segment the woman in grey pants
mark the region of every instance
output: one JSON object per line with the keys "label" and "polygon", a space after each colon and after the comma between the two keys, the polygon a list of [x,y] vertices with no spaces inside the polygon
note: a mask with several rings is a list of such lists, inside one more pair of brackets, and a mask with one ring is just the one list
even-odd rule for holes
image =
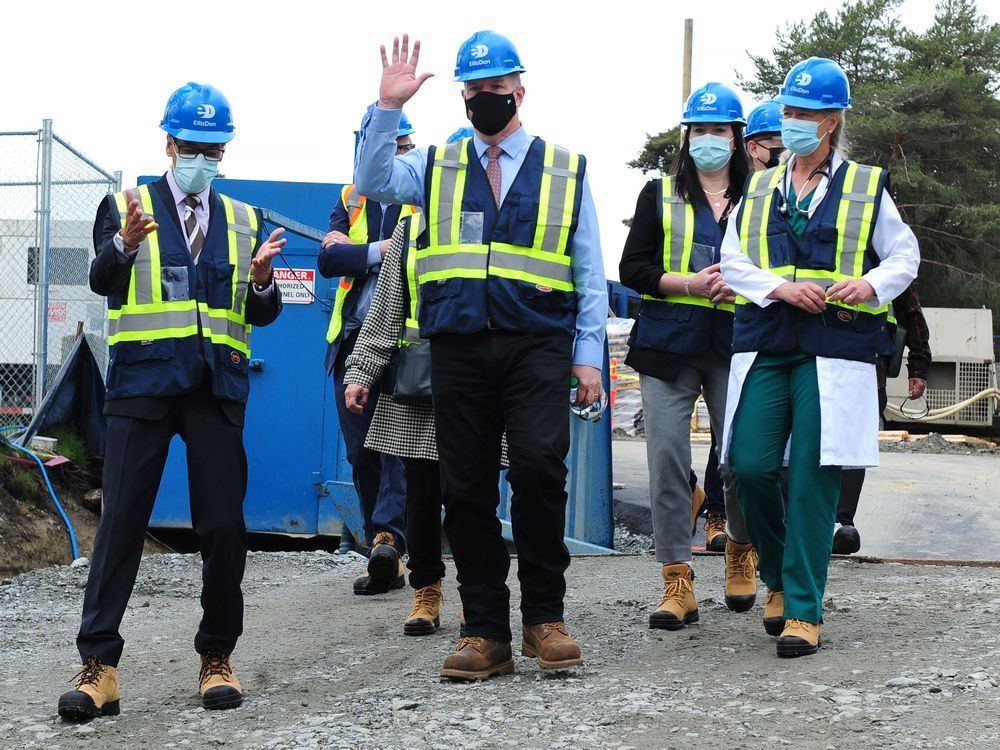
{"label": "woman in grey pants", "polygon": [[[698,396],[703,393],[714,432],[722,434],[732,345],[733,293],[723,282],[719,268],[720,248],[729,216],[739,198],[750,170],[741,135],[745,121],[737,93],[720,83],[710,83],[692,93],[684,112],[684,140],[668,176],[650,181],[641,191],[620,265],[621,282],[642,295],[641,311],[632,332],[626,363],[640,373],[650,484],[650,495],[657,561],[661,563],[664,588],[661,603],[650,616],[649,627],[677,630],[699,619],[691,563],[690,419]],[[756,598],[756,556],[746,536],[742,517],[724,466],[720,468],[724,479],[727,519],[726,603],[733,611],[749,611]]]}

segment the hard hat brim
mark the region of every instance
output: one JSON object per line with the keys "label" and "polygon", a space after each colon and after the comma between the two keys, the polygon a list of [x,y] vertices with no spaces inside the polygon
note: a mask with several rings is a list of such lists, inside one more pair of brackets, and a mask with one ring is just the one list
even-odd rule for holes
{"label": "hard hat brim", "polygon": [[456,82],[464,82],[505,76],[514,73],[522,73],[527,71],[523,66],[513,66],[469,71],[460,74],[456,74],[453,80]]}
{"label": "hard hat brim", "polygon": [[714,115],[701,115],[681,119],[681,124],[686,125],[700,123],[716,123],[727,124],[738,123],[742,125],[746,124],[745,118],[731,118]]}
{"label": "hard hat brim", "polygon": [[162,129],[175,138],[181,140],[196,143],[205,143],[214,144],[227,143],[233,140],[235,136],[235,132],[212,132],[208,131],[179,128],[173,128],[161,125]]}
{"label": "hard hat brim", "polygon": [[837,109],[842,110],[851,109],[851,101],[849,100],[846,104],[818,102],[812,99],[783,94],[780,94],[773,100],[783,105],[791,106],[803,109],[816,110],[824,110]]}

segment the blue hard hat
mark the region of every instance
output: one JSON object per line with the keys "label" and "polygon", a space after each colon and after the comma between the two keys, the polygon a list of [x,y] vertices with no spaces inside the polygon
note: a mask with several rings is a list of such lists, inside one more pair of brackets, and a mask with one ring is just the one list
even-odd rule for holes
{"label": "blue hard hat", "polygon": [[507,75],[513,73],[525,72],[516,49],[511,41],[507,37],[492,31],[484,30],[477,32],[463,43],[458,52],[455,71],[455,81],[461,82]]}
{"label": "blue hard hat", "polygon": [[398,125],[397,138],[411,135],[415,130],[405,113],[401,112],[400,120]]}
{"label": "blue hard hat", "polygon": [[181,140],[199,143],[228,143],[236,136],[229,102],[219,90],[209,85],[189,82],[172,93],[167,103],[160,127],[172,136]]}
{"label": "blue hard hat", "polygon": [[793,66],[788,73],[775,101],[781,104],[806,109],[822,110],[827,109],[851,109],[850,85],[845,72],[837,62],[826,58],[811,57]]}
{"label": "blue hard hat", "polygon": [[756,106],[748,115],[744,138],[748,139],[757,134],[764,133],[775,133],[780,132],[782,119],[782,105],[773,99]]}
{"label": "blue hard hat", "polygon": [[716,82],[710,82],[693,92],[688,98],[681,123],[685,125],[696,123],[730,123],[737,122],[744,125],[743,108],[739,98],[735,91],[726,85]]}
{"label": "blue hard hat", "polygon": [[448,137],[447,142],[448,143],[456,142],[465,138],[473,137],[474,133],[474,129],[470,127],[461,127]]}

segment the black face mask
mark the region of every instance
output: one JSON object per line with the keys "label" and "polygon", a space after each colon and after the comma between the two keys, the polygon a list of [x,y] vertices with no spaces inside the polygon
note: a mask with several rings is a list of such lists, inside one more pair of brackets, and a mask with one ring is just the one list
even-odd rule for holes
{"label": "black face mask", "polygon": [[475,129],[484,135],[491,136],[498,134],[509,124],[517,111],[514,93],[502,94],[482,91],[474,96],[465,100],[466,111],[471,112],[470,120]]}
{"label": "black face mask", "polygon": [[[780,155],[784,152],[784,147],[764,147],[768,150],[770,157],[765,164],[765,168],[772,168],[777,166],[780,162]],[[757,145],[762,146],[759,142]]]}

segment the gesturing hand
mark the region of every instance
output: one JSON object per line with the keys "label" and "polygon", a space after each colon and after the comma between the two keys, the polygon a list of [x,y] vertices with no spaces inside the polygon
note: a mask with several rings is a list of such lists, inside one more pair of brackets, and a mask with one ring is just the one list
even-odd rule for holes
{"label": "gesturing hand", "polygon": [[137,249],[147,235],[158,229],[158,224],[154,222],[152,217],[143,213],[140,206],[140,202],[133,191],[126,190],[126,197],[128,201],[125,226],[120,232],[125,249],[131,252]]}
{"label": "gesturing hand", "polygon": [[270,235],[267,241],[260,246],[252,261],[252,274],[253,282],[259,287],[266,286],[270,281],[272,272],[271,263],[273,258],[280,253],[287,240],[280,236],[285,232],[285,228],[277,228]]}
{"label": "gesturing hand", "polygon": [[433,73],[423,73],[418,77],[416,72],[421,42],[414,40],[412,56],[409,56],[409,37],[404,33],[401,47],[399,38],[394,38],[391,63],[387,57],[386,49],[383,44],[380,49],[383,67],[379,96],[379,103],[385,109],[400,109],[417,91],[428,78],[432,77]]}
{"label": "gesturing hand", "polygon": [[784,282],[767,296],[772,299],[783,301],[811,313],[816,314],[825,309],[825,294],[823,288],[813,282]]}

